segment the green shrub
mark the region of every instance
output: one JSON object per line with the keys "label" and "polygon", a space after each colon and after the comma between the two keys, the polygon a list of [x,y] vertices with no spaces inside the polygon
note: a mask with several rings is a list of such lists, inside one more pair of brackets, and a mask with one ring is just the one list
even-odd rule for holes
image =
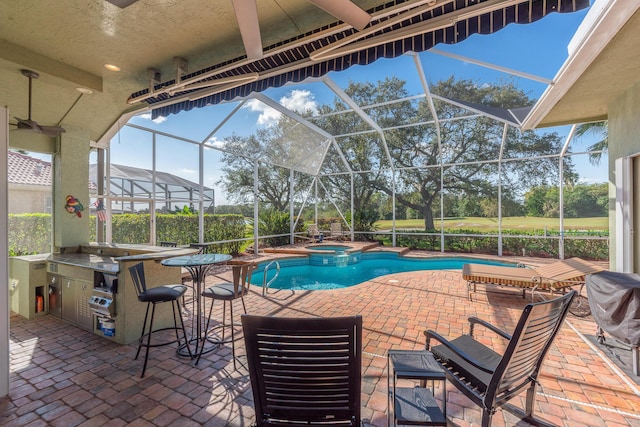
{"label": "green shrub", "polygon": [[9,256],[17,256],[41,253],[47,253],[51,251],[52,231],[51,218],[51,214],[35,213],[30,214],[8,214],[8,248]]}
{"label": "green shrub", "polygon": [[[528,232],[520,230],[503,230],[503,255],[559,258],[559,233],[549,232],[545,235],[534,231]],[[469,229],[446,230],[452,234],[462,234],[466,236],[444,236],[444,250],[448,252],[469,253],[477,253],[494,255],[498,254],[498,236],[482,236],[483,232]],[[568,258],[576,256],[592,260],[608,260],[609,254],[609,240],[571,238],[564,238],[564,257]],[[398,236],[397,241],[398,246],[424,250],[440,251],[440,235],[419,235],[419,231],[408,231]],[[603,232],[598,232],[600,237]]]}
{"label": "green shrub", "polygon": [[[284,212],[273,209],[268,209],[260,211],[259,218],[258,232],[262,236],[285,234],[289,234],[290,230],[290,216],[288,212]],[[291,237],[287,236],[271,237],[264,239],[264,245],[275,247],[285,245],[289,243]],[[305,226],[302,222],[298,222],[296,232],[304,232]]]}
{"label": "green shrub", "polygon": [[[353,217],[354,234],[356,240],[371,240],[370,236],[362,233],[358,233],[358,231],[367,232],[373,232],[377,230],[375,224],[380,218],[378,213],[375,209],[365,208],[356,210]],[[351,218],[348,216],[348,221]]]}
{"label": "green shrub", "polygon": [[[9,216],[9,255],[13,256],[51,252],[51,216],[47,214],[18,214]],[[173,241],[180,245],[187,245],[198,241],[198,215],[156,214],[156,234],[159,241]],[[127,243],[154,244],[150,240],[150,214],[119,214],[112,216],[112,242]],[[205,242],[241,239],[245,237],[245,227],[244,216],[235,214],[225,215],[204,214],[204,238]],[[211,246],[208,250],[223,253],[238,254],[243,242],[227,242]],[[95,216],[90,216],[90,241],[96,241],[96,234],[95,230],[96,220]]]}

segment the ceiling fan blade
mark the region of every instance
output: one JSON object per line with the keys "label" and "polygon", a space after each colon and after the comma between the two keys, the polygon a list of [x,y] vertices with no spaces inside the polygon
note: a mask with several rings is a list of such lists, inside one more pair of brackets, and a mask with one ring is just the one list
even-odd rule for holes
{"label": "ceiling fan blade", "polygon": [[62,133],[66,132],[64,128],[57,126],[39,126],[40,129],[42,134],[52,137],[56,137],[58,136]]}
{"label": "ceiling fan blade", "polygon": [[117,6],[121,8],[125,8],[134,3],[138,1],[139,0],[105,0],[108,2]]}
{"label": "ceiling fan blade", "polygon": [[372,18],[372,16],[349,0],[309,0],[314,4],[329,13],[335,17],[361,31],[368,25]]}
{"label": "ceiling fan blade", "polygon": [[262,58],[263,53],[260,30],[257,11],[256,0],[232,0],[233,6],[243,42],[248,59],[253,60]]}
{"label": "ceiling fan blade", "polygon": [[27,119],[28,120],[17,118],[19,117],[14,117],[17,121],[16,128],[22,130],[27,130],[36,132],[40,133],[41,131],[40,126],[35,121]]}

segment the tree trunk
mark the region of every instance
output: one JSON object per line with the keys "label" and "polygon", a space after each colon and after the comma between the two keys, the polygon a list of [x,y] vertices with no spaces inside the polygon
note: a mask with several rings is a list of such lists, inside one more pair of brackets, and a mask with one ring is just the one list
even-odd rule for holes
{"label": "tree trunk", "polygon": [[433,231],[435,230],[433,214],[431,209],[430,206],[425,205],[422,210],[423,212],[424,221],[425,227],[425,231]]}

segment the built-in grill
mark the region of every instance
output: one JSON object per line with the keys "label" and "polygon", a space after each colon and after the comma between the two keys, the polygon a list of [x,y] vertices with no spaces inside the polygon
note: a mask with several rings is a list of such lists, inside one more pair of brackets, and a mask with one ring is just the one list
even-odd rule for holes
{"label": "built-in grill", "polygon": [[89,306],[94,313],[98,315],[109,317],[113,317],[116,313],[115,308],[115,302],[111,293],[103,292],[97,289],[93,289],[93,294],[88,301]]}
{"label": "built-in grill", "polygon": [[117,275],[110,274],[96,271],[94,274],[94,289],[88,301],[89,306],[96,315],[109,317],[111,318],[116,315],[116,311],[114,295],[117,291],[117,284],[118,282]]}
{"label": "built-in grill", "polygon": [[627,345],[631,346],[633,370],[635,375],[640,375],[640,274],[610,272],[607,271],[587,276],[586,283],[589,303],[592,315],[598,326],[597,339],[602,344],[605,340],[605,332]]}

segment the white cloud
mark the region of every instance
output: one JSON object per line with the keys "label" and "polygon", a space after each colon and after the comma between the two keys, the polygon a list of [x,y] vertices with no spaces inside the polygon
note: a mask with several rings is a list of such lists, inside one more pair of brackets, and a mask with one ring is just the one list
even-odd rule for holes
{"label": "white cloud", "polygon": [[208,146],[220,149],[224,149],[226,142],[225,140],[220,140],[216,137],[215,136],[211,138],[210,138],[205,145],[204,148],[206,149],[210,148]]}
{"label": "white cloud", "polygon": [[[310,111],[317,112],[317,102],[315,101],[313,93],[307,90],[294,90],[280,99],[279,103],[286,108],[295,112],[300,113]],[[280,119],[281,113],[256,99],[251,99],[246,103],[244,108],[246,108],[253,112],[260,112],[257,122],[258,125],[267,126],[272,126]]]}
{"label": "white cloud", "polygon": [[317,103],[314,94],[307,90],[292,90],[289,95],[281,98],[279,103],[290,110],[300,113],[310,111],[317,114]]}
{"label": "white cloud", "polygon": [[198,170],[189,168],[181,168],[179,174],[179,176],[198,176]]}
{"label": "white cloud", "polygon": [[258,125],[267,126],[272,126],[277,122],[281,115],[278,111],[255,99],[251,99],[246,103],[244,108],[248,108],[251,112],[258,112],[260,113],[257,121]]}
{"label": "white cloud", "polygon": [[138,116],[139,117],[146,120],[150,120],[157,124],[160,124],[166,121],[167,118],[163,116],[160,116],[155,119],[152,120],[151,117],[151,113],[149,112],[150,113],[145,113]]}

